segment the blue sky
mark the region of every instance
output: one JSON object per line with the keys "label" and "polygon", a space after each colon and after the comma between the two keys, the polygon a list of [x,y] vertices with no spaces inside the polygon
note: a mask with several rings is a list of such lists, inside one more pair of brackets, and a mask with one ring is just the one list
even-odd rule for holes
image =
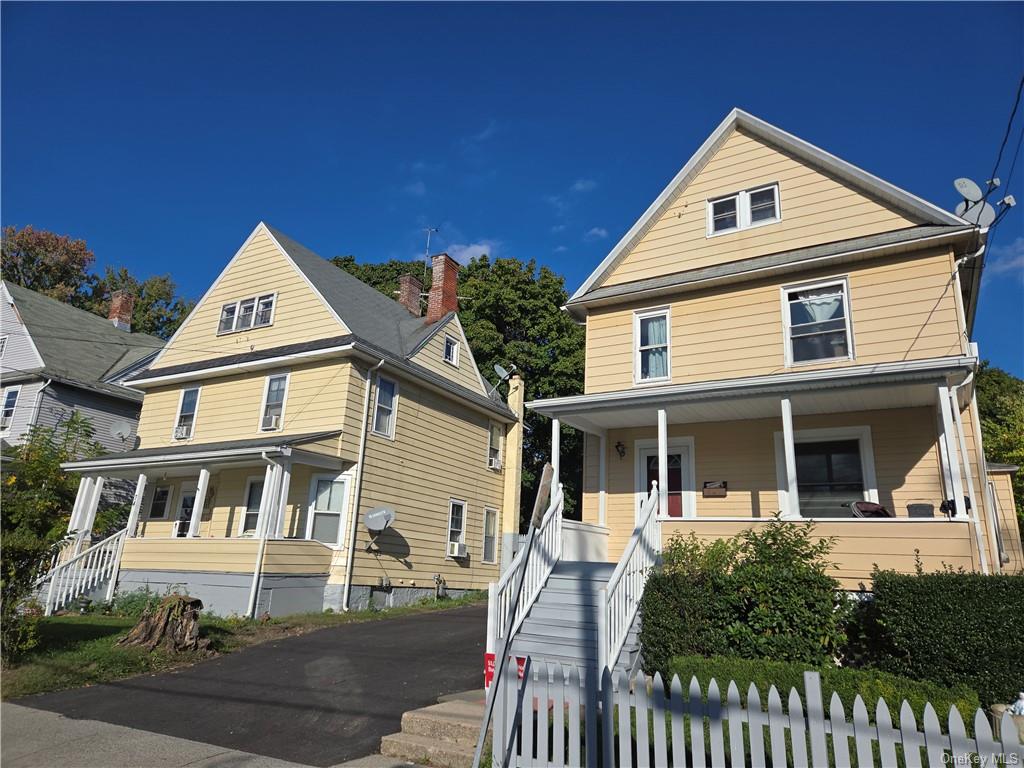
{"label": "blue sky", "polygon": [[[988,178],[1006,123],[1023,62],[1024,6],[1017,4],[466,5],[23,4],[4,3],[2,24],[2,223],[40,227],[85,238],[102,264],[125,265],[139,275],[170,272],[186,295],[197,298],[261,218],[326,256],[350,253],[367,262],[422,254],[424,226],[440,226],[433,244],[465,259],[480,252],[534,259],[564,274],[570,291],[576,288],[730,109],[737,105],[947,209],[956,204],[954,177]],[[985,357],[1024,376],[1024,192],[1024,157],[1011,190],[1022,203],[995,231],[976,332]],[[1002,165],[1005,178],[1017,133]]]}

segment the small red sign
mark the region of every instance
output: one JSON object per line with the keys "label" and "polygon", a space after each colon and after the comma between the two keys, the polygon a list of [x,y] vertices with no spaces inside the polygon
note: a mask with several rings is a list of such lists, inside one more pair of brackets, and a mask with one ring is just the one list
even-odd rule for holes
{"label": "small red sign", "polygon": [[485,662],[484,677],[485,689],[489,687],[494,677],[496,662],[496,657],[494,653],[485,653]]}

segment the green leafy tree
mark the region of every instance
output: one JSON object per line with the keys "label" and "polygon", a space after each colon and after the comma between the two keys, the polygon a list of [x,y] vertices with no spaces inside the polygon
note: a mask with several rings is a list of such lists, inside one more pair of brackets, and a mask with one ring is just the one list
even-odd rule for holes
{"label": "green leafy tree", "polygon": [[174,333],[195,305],[177,294],[175,284],[170,274],[152,276],[141,282],[125,268],[115,269],[107,267],[104,275],[95,277],[86,306],[90,311],[103,316],[108,316],[113,292],[119,290],[127,292],[135,298],[132,315],[132,330],[166,339]]}
{"label": "green leafy tree", "polygon": [[[978,408],[986,455],[993,462],[1011,464],[1024,467],[1024,381],[984,361],[976,375],[976,388]],[[1013,479],[1014,498],[1018,516],[1024,534],[1024,473],[1017,473]]]}
{"label": "green leafy tree", "polygon": [[88,420],[76,412],[58,427],[33,427],[23,444],[13,449],[2,465],[3,513],[0,519],[3,546],[0,550],[0,612],[0,645],[5,663],[35,644],[35,616],[21,610],[23,602],[30,594],[41,565],[47,561],[65,534],[71,509],[77,492],[78,477],[64,473],[59,465],[72,459],[99,455],[103,450],[92,438],[93,430]]}
{"label": "green leafy tree", "polygon": [[96,258],[83,240],[61,235],[27,226],[19,230],[13,226],[6,226],[3,231],[0,265],[4,278],[55,299],[79,306],[84,302],[90,282],[89,270]]}
{"label": "green leafy tree", "polygon": [[[484,255],[462,268],[459,278],[460,317],[475,359],[484,377],[496,384],[493,366],[514,364],[524,377],[526,400],[579,394],[583,387],[584,353],[584,331],[561,309],[568,297],[563,277],[531,260],[526,262],[513,258],[491,259]],[[528,410],[525,419],[521,521],[531,512],[542,467],[550,459],[551,433],[549,421]],[[394,297],[401,274],[423,275],[423,261],[391,261],[379,264],[358,264],[352,255],[333,258],[334,263],[390,297]],[[568,512],[578,516],[581,485],[583,435],[565,427],[561,436],[563,478]]]}

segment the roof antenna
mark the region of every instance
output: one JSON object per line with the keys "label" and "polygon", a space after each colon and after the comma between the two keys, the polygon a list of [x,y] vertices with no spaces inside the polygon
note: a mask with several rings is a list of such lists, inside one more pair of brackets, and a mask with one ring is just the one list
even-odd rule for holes
{"label": "roof antenna", "polygon": [[423,282],[426,283],[428,265],[430,262],[430,244],[431,234],[439,232],[439,227],[427,227],[423,229],[426,236],[426,242],[424,258],[424,275]]}

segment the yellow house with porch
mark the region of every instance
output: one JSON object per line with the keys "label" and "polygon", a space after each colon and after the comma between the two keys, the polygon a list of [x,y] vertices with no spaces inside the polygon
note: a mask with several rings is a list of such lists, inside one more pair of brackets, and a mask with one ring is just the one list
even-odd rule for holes
{"label": "yellow house with porch", "polygon": [[[485,587],[497,575],[504,531],[515,531],[520,475],[522,380],[513,374],[501,387],[509,393],[504,400],[479,372],[457,314],[457,264],[445,254],[435,256],[429,295],[415,276],[402,277],[399,301],[386,297],[262,222],[250,235],[151,366],[127,384],[145,392],[135,450],[64,465],[82,477],[69,528],[76,539],[43,587],[48,610],[59,609],[80,594],[140,589],[187,591],[219,614],[256,615],[399,604],[437,593],[457,594]],[[126,529],[89,547],[101,487],[111,478],[131,479],[137,485]]]}

